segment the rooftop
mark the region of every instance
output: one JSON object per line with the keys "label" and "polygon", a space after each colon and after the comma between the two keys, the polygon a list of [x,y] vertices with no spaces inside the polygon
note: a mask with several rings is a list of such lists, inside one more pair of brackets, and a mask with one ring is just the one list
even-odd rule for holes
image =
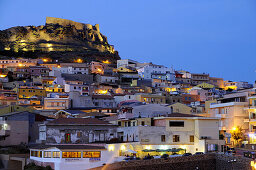
{"label": "rooftop", "polygon": [[61,150],[64,149],[105,149],[105,147],[104,146],[96,145],[76,144],[63,144],[61,145],[36,145],[29,148],[32,149],[46,149],[55,147]]}
{"label": "rooftop", "polygon": [[47,123],[47,125],[113,125],[109,123],[102,120],[101,120],[94,118],[58,118],[60,119],[56,119]]}

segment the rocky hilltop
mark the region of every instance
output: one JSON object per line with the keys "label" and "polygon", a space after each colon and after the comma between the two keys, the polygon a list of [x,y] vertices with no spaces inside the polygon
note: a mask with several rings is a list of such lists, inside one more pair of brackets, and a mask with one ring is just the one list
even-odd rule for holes
{"label": "rocky hilltop", "polygon": [[111,61],[115,61],[120,58],[117,51],[115,51],[113,46],[108,43],[107,37],[100,33],[99,24],[93,25],[88,24],[80,23],[65,19],[51,17],[47,17],[45,25],[37,26],[27,26],[23,27],[19,26],[0,31],[0,55],[5,56],[14,56],[36,58],[45,57],[49,57],[53,59],[57,59],[64,62],[67,61],[71,61],[77,58],[82,58],[86,60],[97,60],[99,61],[107,59]]}

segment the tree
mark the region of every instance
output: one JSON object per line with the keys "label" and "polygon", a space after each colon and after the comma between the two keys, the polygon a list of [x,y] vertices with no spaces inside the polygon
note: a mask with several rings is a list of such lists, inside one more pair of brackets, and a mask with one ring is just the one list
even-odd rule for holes
{"label": "tree", "polygon": [[237,127],[232,128],[231,133],[232,138],[234,139],[237,144],[241,139],[242,141],[243,135],[243,133],[241,127],[237,126]]}

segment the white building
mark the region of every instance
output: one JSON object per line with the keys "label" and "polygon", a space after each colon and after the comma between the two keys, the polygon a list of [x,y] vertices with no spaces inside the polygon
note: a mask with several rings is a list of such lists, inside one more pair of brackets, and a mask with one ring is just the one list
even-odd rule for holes
{"label": "white building", "polygon": [[165,149],[181,148],[185,148],[187,152],[193,153],[198,152],[223,151],[225,142],[223,140],[219,140],[219,118],[202,117],[186,114],[174,113],[169,115],[166,117],[161,116],[152,118],[150,123],[150,118],[142,118],[143,121],[137,120],[120,120],[124,122],[120,124],[126,127],[119,127],[117,131],[119,136],[122,136],[123,141],[130,142],[140,142],[141,145],[148,145],[150,150],[162,149],[158,146],[165,146]]}
{"label": "white building", "polygon": [[140,78],[145,79],[159,79],[164,80],[173,81],[175,80],[175,76],[174,71],[172,68],[168,68],[162,65],[157,65],[150,63],[142,67],[137,70],[140,77]]}
{"label": "white building", "polygon": [[134,67],[135,68],[138,63],[139,62],[129,59],[123,59],[121,60],[117,60],[117,68],[122,67],[120,66],[125,67],[129,67],[127,66],[131,67]]}
{"label": "white building", "polygon": [[104,164],[114,163],[116,161],[120,161],[125,157],[121,157],[121,160],[118,160],[120,150],[125,148],[125,146],[118,144],[109,145],[103,144],[77,144],[73,145],[67,144],[69,145],[43,145],[34,147],[30,149],[30,161],[40,166],[51,166],[52,169],[57,170],[82,170],[89,169],[102,166]]}

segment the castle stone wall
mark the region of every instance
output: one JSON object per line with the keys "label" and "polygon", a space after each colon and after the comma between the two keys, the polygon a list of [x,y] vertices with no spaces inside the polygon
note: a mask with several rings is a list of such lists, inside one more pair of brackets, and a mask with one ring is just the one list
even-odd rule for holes
{"label": "castle stone wall", "polygon": [[[89,29],[93,29],[93,26],[90,24],[85,24],[77,22],[70,20],[58,18],[52,17],[46,17],[46,24],[58,24],[64,26],[72,25],[76,27],[77,30]],[[99,31],[98,25],[97,23],[95,26],[97,29],[98,27],[98,29],[95,30]]]}

